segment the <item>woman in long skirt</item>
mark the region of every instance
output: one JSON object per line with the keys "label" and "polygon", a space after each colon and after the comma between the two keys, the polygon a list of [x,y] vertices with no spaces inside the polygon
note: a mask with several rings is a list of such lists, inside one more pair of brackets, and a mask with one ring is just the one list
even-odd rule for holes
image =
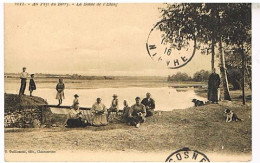
{"label": "woman in long skirt", "polygon": [[59,82],[56,86],[57,94],[56,95],[56,99],[60,100],[59,101],[59,102],[58,106],[62,104],[62,101],[65,97],[64,92],[65,86],[63,82],[63,79],[59,79]]}
{"label": "woman in long skirt", "polygon": [[106,125],[108,124],[107,115],[107,110],[104,104],[102,103],[101,102],[101,98],[97,98],[97,102],[93,104],[93,107],[92,105],[91,111],[93,115],[93,119],[92,124],[95,126],[101,126]]}

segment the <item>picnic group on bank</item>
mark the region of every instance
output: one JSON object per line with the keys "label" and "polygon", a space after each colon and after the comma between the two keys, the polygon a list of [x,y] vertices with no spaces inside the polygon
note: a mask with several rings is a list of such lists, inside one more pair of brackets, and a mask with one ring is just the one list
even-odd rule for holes
{"label": "picnic group on bank", "polygon": [[[90,109],[91,110],[80,110],[80,104],[79,95],[75,93],[73,102],[69,109],[66,120],[64,122],[64,126],[69,127],[81,127],[89,125],[98,126],[103,126],[107,125],[111,122],[117,121],[125,123],[131,126],[140,127],[141,123],[144,123],[147,117],[153,116],[155,108],[155,100],[151,97],[151,93],[147,92],[144,100],[137,96],[135,99],[135,103],[129,106],[127,99],[123,100],[124,107],[120,111],[118,97],[115,93],[112,97],[111,107],[107,108],[102,102],[102,98],[98,97]],[[27,80],[30,76],[29,89],[30,95],[33,99],[33,91],[37,90],[36,84],[34,80],[34,74],[29,75],[26,71],[26,67],[23,67],[23,70],[20,75],[21,84],[19,92],[19,96],[25,96],[25,92]],[[209,84],[208,99],[214,103],[218,103],[218,94],[219,80],[219,75],[214,72],[210,75]],[[20,111],[16,111],[15,113],[11,112],[5,113],[5,127],[13,127],[18,121],[21,123],[22,116]],[[56,92],[57,90],[56,98],[58,101],[58,106],[62,109],[61,105],[65,96],[64,89],[65,91],[65,85],[62,78],[60,78],[56,86]],[[38,120],[36,123],[40,127],[40,123]],[[35,117],[30,120],[35,122]]]}

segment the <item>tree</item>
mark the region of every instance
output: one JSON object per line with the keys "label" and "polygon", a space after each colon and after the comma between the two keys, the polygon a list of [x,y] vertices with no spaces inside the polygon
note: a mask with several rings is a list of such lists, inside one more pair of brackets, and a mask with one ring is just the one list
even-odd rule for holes
{"label": "tree", "polygon": [[[251,50],[251,4],[241,3],[237,3],[239,4],[230,4],[229,6],[229,10],[226,10],[225,15],[224,15],[229,22],[226,26],[227,34],[224,41],[225,41],[227,45],[231,45],[233,48],[237,49],[238,53],[241,55],[242,61],[241,63],[242,67],[242,77],[243,75],[242,82],[242,90],[243,104],[245,104],[245,71],[247,66],[246,65],[246,59],[249,54],[250,56]],[[251,83],[250,86],[251,88]]]}
{"label": "tree", "polygon": [[242,85],[242,73],[241,69],[233,67],[229,65],[227,65],[227,72],[228,80],[233,86],[233,90],[240,90]]}
{"label": "tree", "polygon": [[[227,4],[219,3],[205,3],[182,3],[180,4],[173,4],[169,5],[165,8],[160,10],[162,14],[162,19],[167,20],[172,22],[170,27],[165,29],[165,40],[171,43],[177,44],[178,48],[185,47],[189,40],[185,40],[180,42],[178,38],[184,36],[195,35],[196,39],[200,42],[200,46],[196,47],[201,49],[206,50],[207,54],[210,53],[212,54],[212,70],[214,67],[214,60],[215,50],[216,44],[218,47],[218,52],[220,55],[220,69],[222,81],[224,92],[224,100],[231,100],[229,90],[226,70],[225,61],[225,57],[224,48],[228,47],[227,45],[231,44],[233,46],[235,44],[243,47],[243,42],[252,43],[249,41],[243,41],[249,38],[251,23],[251,19],[252,18],[248,19],[251,13],[251,4],[225,3]],[[249,21],[245,22],[242,18],[243,18],[247,18],[250,22]],[[236,18],[242,14],[244,15],[240,18]],[[232,31],[233,28],[237,29]]]}
{"label": "tree", "polygon": [[173,76],[168,76],[168,81],[191,81],[192,80],[190,76],[189,77],[187,73],[176,72],[178,73],[171,75]]}
{"label": "tree", "polygon": [[197,72],[193,75],[193,81],[202,82],[203,81],[207,81],[209,77],[210,73],[209,71],[201,70]]}

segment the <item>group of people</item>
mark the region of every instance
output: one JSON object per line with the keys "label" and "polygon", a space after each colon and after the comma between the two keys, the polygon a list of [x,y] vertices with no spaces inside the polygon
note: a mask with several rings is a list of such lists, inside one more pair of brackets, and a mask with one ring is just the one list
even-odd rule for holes
{"label": "group of people", "polygon": [[35,89],[36,91],[36,85],[34,81],[34,74],[29,75],[26,71],[26,67],[23,67],[23,70],[21,74],[20,73],[21,84],[19,92],[19,95],[25,95],[25,92],[24,94],[26,87],[27,78],[31,77],[30,80],[29,84],[29,88],[30,96],[32,96],[32,93]]}
{"label": "group of people", "polygon": [[[30,96],[32,96],[33,91],[36,90],[36,84],[34,80],[34,74],[30,74],[26,72],[26,67],[21,68],[23,69],[23,70],[20,75],[21,83],[19,93],[19,95],[25,95],[25,91],[27,83],[27,80],[30,76],[29,88]],[[56,96],[56,100],[57,98],[59,102],[58,105],[61,105],[64,98],[65,98],[64,93],[65,86],[63,82],[63,79],[60,78],[58,84],[56,86],[57,93]]]}
{"label": "group of people", "polygon": [[[134,126],[138,128],[142,122],[143,123],[145,121],[145,117],[152,116],[154,112],[155,106],[155,101],[151,98],[151,94],[147,93],[145,98],[141,101],[140,97],[136,97],[135,100],[137,102],[130,107],[125,99],[123,102],[124,106],[124,107],[122,111],[123,112],[120,116],[122,121],[130,125]],[[114,112],[117,116],[119,112],[118,100],[118,96],[114,93],[113,98],[113,99],[111,103],[111,107],[107,109],[105,105],[102,103],[102,99],[101,98],[97,98],[95,103],[92,106],[90,112],[92,116],[92,119],[91,124],[95,126],[103,126],[108,124],[108,119]],[[75,119],[79,117],[81,117],[82,113],[79,109],[79,96],[75,93],[73,103],[71,107],[70,112],[67,119],[65,123],[66,126],[69,119]]]}
{"label": "group of people", "polygon": [[[141,100],[139,96],[135,98],[136,103],[131,106],[130,107],[125,99],[123,102],[124,106],[121,117],[121,120],[125,122],[129,125],[132,125],[138,127],[145,121],[145,117],[152,116],[155,108],[155,101],[151,98],[151,94],[147,93],[145,98]],[[114,93],[112,102],[111,107],[107,109],[103,103],[101,98],[97,98],[95,103],[92,105],[91,109],[92,121],[92,125],[96,126],[107,125],[109,117],[113,116],[114,112],[117,116],[119,112],[119,105],[118,96]],[[219,92],[220,78],[218,74],[217,75],[214,69],[212,74],[209,76],[208,85],[208,100],[214,103],[218,103],[219,97]],[[23,71],[20,76],[21,81],[21,85],[19,95],[24,95],[26,87],[26,82],[28,77],[30,76],[30,80],[29,85],[30,96],[32,96],[33,91],[36,90],[36,85],[34,81],[34,74],[29,75],[26,71],[26,67],[23,67]],[[76,93],[74,96],[75,98],[71,107],[70,112],[66,121],[69,119],[78,118],[82,114],[79,108],[79,97]],[[62,78],[60,78],[56,86],[56,92],[57,90],[56,98],[58,101],[58,106],[62,104],[63,100],[65,97],[64,93],[65,85]]]}

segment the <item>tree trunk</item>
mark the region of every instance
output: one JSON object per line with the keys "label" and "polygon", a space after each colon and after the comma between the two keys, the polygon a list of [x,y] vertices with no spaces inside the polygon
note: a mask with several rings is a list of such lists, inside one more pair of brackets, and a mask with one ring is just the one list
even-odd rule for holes
{"label": "tree trunk", "polygon": [[242,50],[241,48],[240,52],[242,56],[242,91],[243,105],[245,105],[245,56],[243,47],[242,45]]}
{"label": "tree trunk", "polygon": [[251,91],[252,89],[252,85],[251,72],[250,74],[251,70],[249,73],[248,67],[246,61],[245,64],[246,62],[245,68],[247,76],[248,82],[248,84]]}
{"label": "tree trunk", "polygon": [[231,101],[231,99],[229,91],[227,76],[225,64],[225,59],[223,50],[222,45],[222,41],[220,38],[219,45],[220,63],[220,69],[221,77],[223,85],[224,95],[224,100],[228,100]]}
{"label": "tree trunk", "polygon": [[211,61],[211,69],[213,73],[214,67],[215,69],[214,65],[214,61],[215,57],[214,59],[215,53],[215,41],[216,40],[212,39],[211,52],[212,56]]}

